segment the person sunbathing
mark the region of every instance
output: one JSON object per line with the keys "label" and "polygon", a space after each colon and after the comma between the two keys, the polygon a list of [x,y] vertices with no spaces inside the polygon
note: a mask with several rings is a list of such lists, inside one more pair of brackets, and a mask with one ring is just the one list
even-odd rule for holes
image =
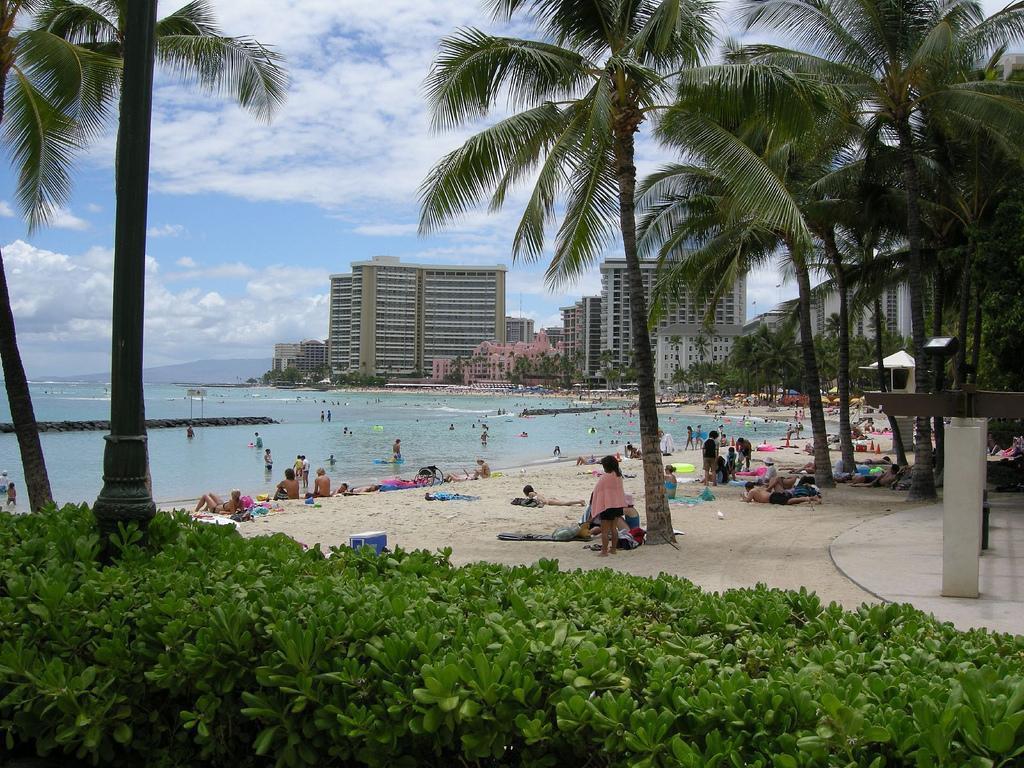
{"label": "person sunbathing", "polygon": [[581,456],[579,456],[576,461],[576,466],[585,465],[590,465],[598,463],[596,458],[593,454],[588,458]]}
{"label": "person sunbathing", "polygon": [[199,500],[194,511],[197,513],[206,511],[217,514],[225,514],[230,515],[244,511],[241,499],[241,491],[238,489],[233,489],[230,493],[230,498],[223,502],[212,492],[203,495]]}
{"label": "person sunbathing", "polygon": [[536,500],[544,506],[585,506],[586,501],[582,499],[572,500],[562,500],[551,497],[542,496],[534,490],[533,485],[526,485],[523,489],[523,493],[525,497]]}
{"label": "person sunbathing", "polygon": [[744,487],[745,489],[741,497],[744,502],[751,503],[764,503],[780,505],[794,505],[806,503],[821,503],[821,496],[795,496],[792,491],[780,491],[770,492],[766,487],[759,487],[751,482],[747,482]]}
{"label": "person sunbathing", "polygon": [[891,487],[900,477],[903,473],[905,469],[890,464],[882,474],[869,475],[863,475],[859,474],[852,477],[849,484],[852,485],[872,487]]}
{"label": "person sunbathing", "polygon": [[491,475],[491,470],[487,462],[482,459],[477,459],[476,461],[478,468],[474,473],[474,479],[488,479]]}
{"label": "person sunbathing", "polygon": [[346,483],[341,483],[334,495],[339,495],[348,496],[379,492],[381,488],[381,486],[377,484],[373,484],[352,488]]}

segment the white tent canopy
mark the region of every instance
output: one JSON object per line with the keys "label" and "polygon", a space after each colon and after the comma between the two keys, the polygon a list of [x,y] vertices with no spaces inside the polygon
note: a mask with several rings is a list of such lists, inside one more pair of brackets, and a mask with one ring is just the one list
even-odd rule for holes
{"label": "white tent canopy", "polygon": [[[885,369],[915,369],[915,359],[904,350],[900,350],[882,359]],[[878,366],[877,362],[867,366],[861,366],[861,370],[877,370]]]}

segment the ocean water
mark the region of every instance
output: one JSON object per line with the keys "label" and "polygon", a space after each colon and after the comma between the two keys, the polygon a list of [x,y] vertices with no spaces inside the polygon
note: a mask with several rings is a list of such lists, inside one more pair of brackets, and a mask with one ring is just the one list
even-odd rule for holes
{"label": "ocean water", "polygon": [[[266,416],[281,421],[275,425],[197,428],[194,439],[187,439],[184,429],[153,429],[148,434],[154,496],[161,501],[193,499],[207,490],[222,493],[236,486],[251,495],[272,490],[299,453],[306,455],[314,469],[323,465],[334,483],[363,483],[391,476],[412,477],[421,466],[436,465],[445,473],[474,469],[476,457],[487,459],[493,469],[554,461],[553,448],[559,445],[563,460],[582,455],[612,453],[611,440],[638,443],[639,433],[636,416],[620,410],[528,418],[515,416],[525,408],[562,408],[581,404],[565,398],[392,392],[377,394],[347,391],[305,392],[267,388],[208,388],[206,400],[188,399],[184,386],[148,385],[145,389],[147,418],[185,418],[205,416]],[[93,502],[102,485],[103,432],[43,433],[42,441],[54,497],[59,502]],[[94,384],[32,383],[33,404],[39,421],[109,419],[109,388]],[[19,507],[28,508],[15,435],[0,435],[0,469],[6,470],[19,489]],[[715,426],[707,419],[671,415],[662,418],[662,428],[673,435],[676,445],[675,461],[684,461],[685,425],[702,423],[705,431]],[[755,442],[784,433],[782,426],[754,420],[749,428],[732,421],[724,425],[729,436],[749,435]],[[273,473],[265,472],[262,451],[250,446],[257,430],[274,457]],[[375,463],[389,459],[394,439],[401,438],[405,463],[398,465]],[[0,421],[11,421],[6,397],[0,401]],[[485,423],[489,429],[486,447],[479,440]],[[499,409],[511,414],[497,416]]]}

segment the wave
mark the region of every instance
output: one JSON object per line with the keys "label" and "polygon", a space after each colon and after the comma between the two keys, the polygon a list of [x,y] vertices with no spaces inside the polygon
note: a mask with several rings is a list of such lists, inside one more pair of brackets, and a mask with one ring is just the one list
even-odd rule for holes
{"label": "wave", "polygon": [[491,414],[495,409],[486,409],[482,410],[464,409],[453,408],[446,406],[438,406],[440,407],[431,408],[430,410],[453,413],[480,414]]}

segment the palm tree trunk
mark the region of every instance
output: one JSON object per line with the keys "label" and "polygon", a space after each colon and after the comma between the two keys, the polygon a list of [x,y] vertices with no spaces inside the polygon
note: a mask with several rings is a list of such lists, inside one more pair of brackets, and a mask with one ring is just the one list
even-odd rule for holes
{"label": "palm tree trunk", "polygon": [[30,508],[37,512],[52,502],[52,495],[30,392],[16,337],[16,331],[2,255],[0,251],[0,355],[8,400],[19,448]]}
{"label": "palm tree trunk", "polygon": [[838,359],[837,384],[840,403],[839,425],[840,446],[844,472],[854,472],[856,467],[850,420],[850,378],[849,365],[850,349],[848,293],[842,257],[836,245],[834,229],[828,228],[824,233],[823,241],[826,253],[832,263],[839,300]]}
{"label": "palm tree trunk", "polygon": [[615,157],[619,196],[619,213],[629,288],[630,313],[635,361],[638,374],[638,410],[645,483],[645,508],[649,543],[674,543],[673,525],[665,494],[656,400],[654,367],[648,323],[646,296],[636,243],[635,198],[636,173],[635,160],[634,128],[627,127],[616,131],[615,144]]}
{"label": "palm tree trunk", "polygon": [[[21,457],[22,467],[30,508],[36,512],[52,502],[52,495],[30,392],[23,364],[17,342],[16,331],[3,258],[0,251],[0,356],[9,406]],[[4,101],[7,73],[5,68],[0,74],[0,126],[3,121],[5,105]]]}
{"label": "palm tree trunk", "polygon": [[804,388],[808,398],[808,405],[811,417],[816,482],[821,487],[835,487],[830,460],[823,406],[821,401],[820,378],[811,329],[811,290],[809,272],[803,256],[795,253],[790,249],[791,258],[795,267],[799,294],[799,322],[804,374]]}
{"label": "palm tree trunk", "polygon": [[[932,287],[932,336],[940,336],[943,332],[943,310],[944,278],[940,264],[936,269]],[[934,475],[936,479],[936,485],[941,485],[941,481],[944,464],[944,422],[942,416],[935,416],[934,421],[935,449],[934,458]],[[941,392],[944,386],[944,374],[945,360],[935,356],[933,363],[934,368],[932,387],[933,392]]]}
{"label": "palm tree trunk", "polygon": [[958,336],[960,340],[960,347],[957,353],[954,369],[955,388],[961,389],[967,380],[967,345],[968,323],[971,295],[971,271],[972,257],[974,250],[974,236],[969,231],[963,262],[961,266],[962,271],[959,298]]}
{"label": "palm tree trunk", "polygon": [[973,337],[972,341],[971,362],[971,381],[976,384],[978,380],[978,368],[980,361],[980,353],[982,342],[982,307],[981,286],[977,285],[975,290],[974,307]]}
{"label": "palm tree trunk", "polygon": [[[882,323],[883,319],[880,296],[876,295],[874,301],[874,322],[875,348],[880,392],[886,392],[888,388],[884,358],[882,330]],[[898,466],[907,466],[908,462],[904,448],[900,428],[895,416],[887,414],[892,434],[892,442]]]}
{"label": "palm tree trunk", "polygon": [[[902,175],[907,197],[907,231],[909,251],[909,274],[908,285],[910,297],[914,354],[917,371],[927,370],[925,351],[925,325],[923,301],[924,281],[921,248],[920,182],[914,158],[913,138],[908,117],[901,117],[896,123],[901,155]],[[937,498],[933,466],[933,453],[930,420],[926,417],[917,416],[915,420],[916,427],[915,444],[915,460],[908,500],[931,500]]]}

